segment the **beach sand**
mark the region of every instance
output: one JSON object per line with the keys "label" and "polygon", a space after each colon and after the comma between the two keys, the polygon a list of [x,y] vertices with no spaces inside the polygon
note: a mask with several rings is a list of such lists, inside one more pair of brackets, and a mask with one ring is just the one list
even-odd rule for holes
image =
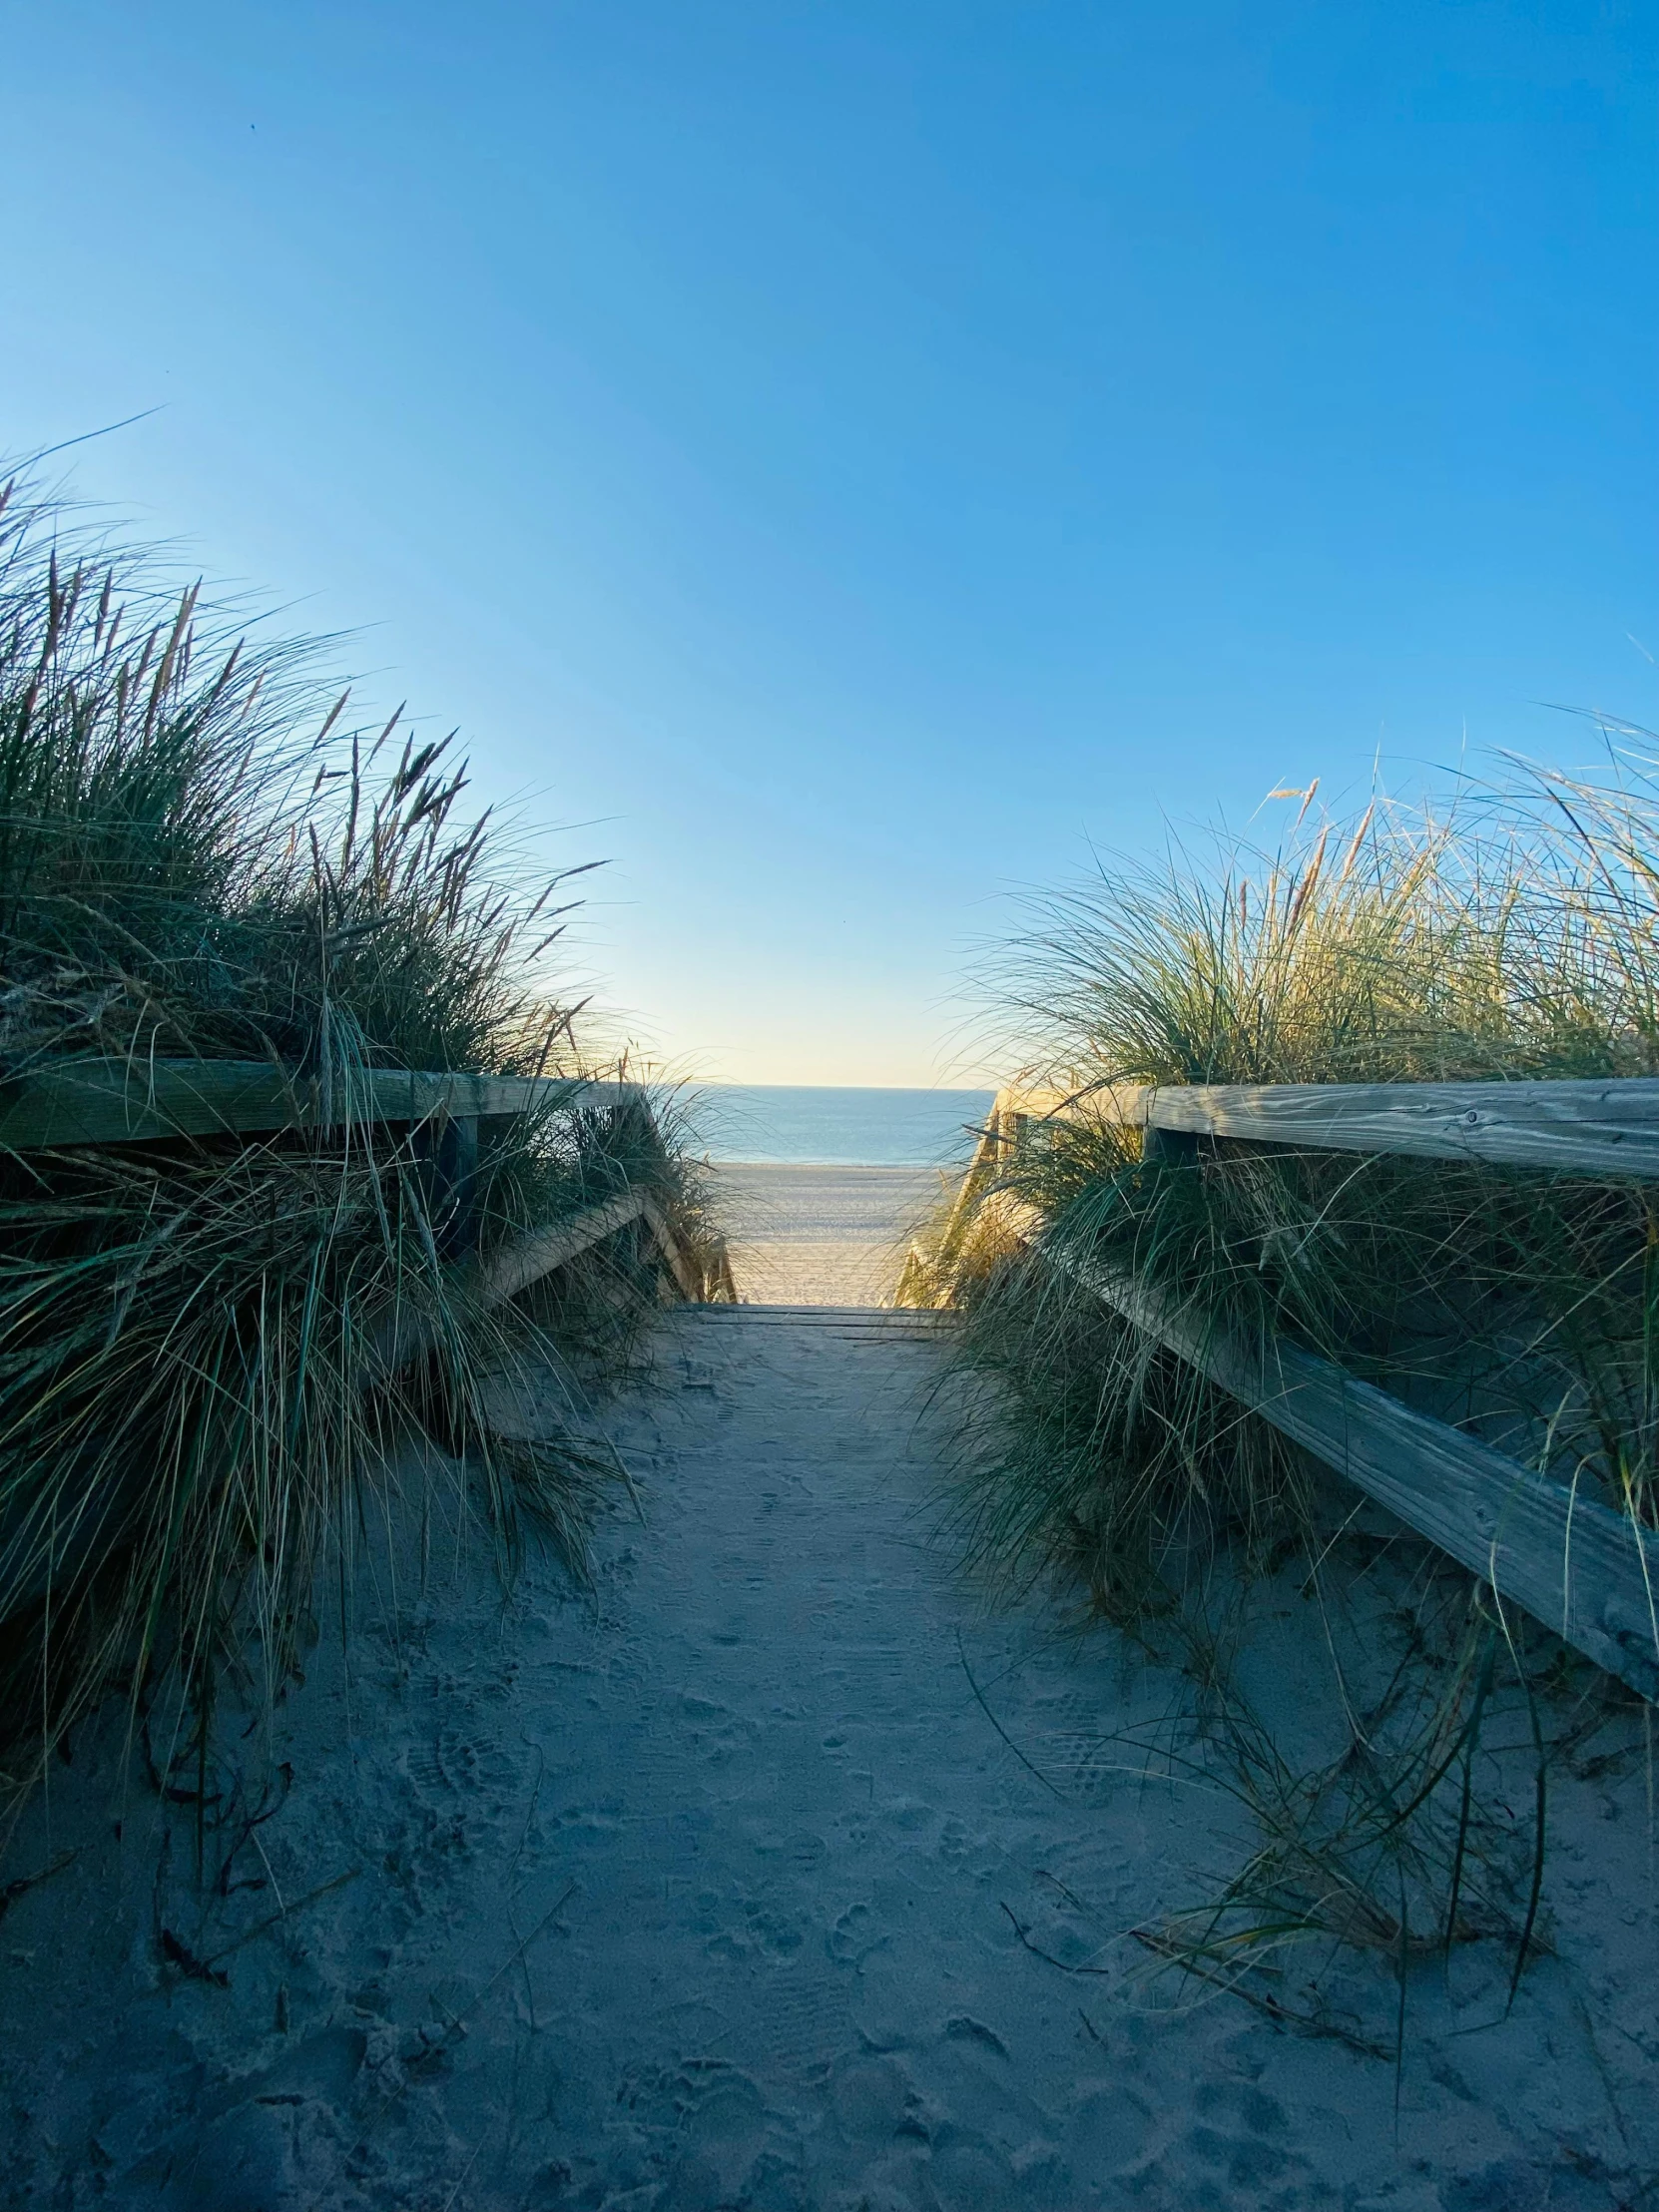
{"label": "beach sand", "polygon": [[929,1168],[730,1165],[717,1169],[717,1198],[731,1233],[733,1266],[740,1297],[746,1303],[794,1306],[874,1306],[887,1300],[901,1265],[906,1232],[956,1179]]}
{"label": "beach sand", "polygon": [[[988,1613],[927,1533],[953,1417],[941,1360],[950,1324],[925,1316],[720,1307],[665,1315],[650,1376],[613,1409],[612,1429],[638,1487],[600,1526],[589,1590],[534,1554],[505,1608],[483,1553],[434,1536],[394,1632],[371,1600],[372,1557],[350,1656],[325,1618],[305,1683],[282,1703],[269,1765],[227,1710],[207,1818],[151,1789],[137,1748],[122,1788],[120,1713],[34,1799],[1,1873],[47,1879],[0,1896],[0,2205],[184,2212],[1643,2212],[1659,2172],[1653,1876],[1640,1760],[1559,1772],[1552,1793],[1548,1940],[1505,2011],[1510,1952],[1484,1941],[1413,1968],[1399,2068],[1391,1959],[1287,1949],[1273,2000],[1295,2013],[1318,1972],[1331,2031],[1314,2037],[1207,1984],[1155,1979],[1134,1931],[1208,1895],[1260,1836],[1204,1766],[1165,1768],[1144,1749],[1187,1693],[1181,1680],[1036,1594]],[[1287,1744],[1333,1702],[1319,1612],[1287,1574],[1261,1705]],[[1380,2055],[1339,2039],[1350,2020]]]}

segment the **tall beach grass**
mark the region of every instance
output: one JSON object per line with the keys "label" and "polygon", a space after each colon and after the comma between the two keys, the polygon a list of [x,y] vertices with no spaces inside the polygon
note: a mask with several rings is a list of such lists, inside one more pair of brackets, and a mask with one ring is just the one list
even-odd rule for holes
{"label": "tall beach grass", "polygon": [[[1261,1343],[1286,1337],[1601,1498],[1648,1529],[1659,1523],[1659,1197],[1637,1181],[1200,1139],[1195,1159],[1151,1157],[1109,1103],[1120,1084],[1374,1082],[1659,1073],[1659,786],[1628,748],[1591,779],[1520,773],[1437,816],[1377,804],[1347,822],[1305,814],[1273,851],[1226,839],[1153,868],[1121,868],[1037,905],[996,966],[1007,1062],[1070,1103],[932,1225],[908,1263],[901,1298],[959,1310],[962,1365],[982,1383],[949,1511],[970,1560],[1004,1582],[1076,1576],[1098,1609],[1140,1638],[1171,1640],[1203,1690],[1234,1776],[1273,1836],[1238,1895],[1201,1918],[1229,1958],[1246,1956],[1262,1931],[1456,1930],[1472,1881],[1470,1742],[1506,1698],[1519,1704],[1524,1766],[1538,1669],[1572,1682],[1570,1738],[1626,1695],[1492,1605],[1430,1554],[1390,1538],[1410,1634],[1378,1623],[1334,1648],[1334,1701],[1354,1690],[1353,1732],[1331,1767],[1295,1776],[1237,1695],[1219,1691],[1216,1590],[1296,1571],[1310,1590],[1372,1571],[1376,1539],[1351,1532],[1330,1477],[1269,1425],[1081,1287],[1091,1266],[1132,1273],[1198,1322]],[[1536,1939],[1530,1829],[1522,1819],[1513,1925]],[[1354,1685],[1378,1675],[1371,1705]]]}
{"label": "tall beach grass", "polygon": [[[656,1249],[629,1230],[563,1272],[537,1323],[519,1304],[486,1306],[477,1271],[452,1267],[452,1198],[433,1171],[437,1129],[349,1118],[354,1076],[371,1066],[549,1075],[582,1073],[581,1001],[552,980],[568,879],[529,880],[488,817],[467,817],[465,760],[392,722],[364,736],[319,688],[316,654],[172,591],[156,562],[106,544],[25,481],[0,499],[0,1080],[92,1057],[125,1059],[250,1058],[317,1078],[343,1109],[323,1130],[0,1155],[0,1735],[5,1781],[21,1793],[77,1720],[113,1689],[141,1703],[172,1683],[202,1729],[227,1669],[271,1698],[294,1668],[324,1561],[342,1565],[375,1517],[431,1510],[434,1483],[487,1525],[507,1570],[532,1526],[577,1560],[595,1491],[617,1471],[582,1412],[581,1372],[605,1366],[665,1282]],[[668,1113],[561,1105],[557,1099],[496,1131],[479,1164],[478,1251],[643,1187],[707,1255],[719,1240]],[[530,1360],[561,1374],[570,1416],[532,1433],[498,1417],[504,1383]]]}
{"label": "tall beach grass", "polygon": [[1084,1544],[1103,1589],[1177,1524],[1208,1512],[1218,1527],[1249,1528],[1286,1493],[1288,1452],[1259,1428],[1040,1259],[1021,1259],[1003,1200],[1015,1197],[1041,1221],[1049,1248],[1119,1263],[1185,1306],[1257,1335],[1285,1334],[1552,1468],[1588,1479],[1611,1501],[1654,1526],[1656,1223],[1651,1193],[1635,1181],[1208,1140],[1189,1169],[1143,1155],[1142,1135],[1114,1118],[1112,1092],[1127,1084],[1385,1082],[1649,1074],[1659,1065],[1659,794],[1643,775],[1591,784],[1544,776],[1506,794],[1474,794],[1443,820],[1373,806],[1356,823],[1306,822],[1273,853],[1219,843],[1207,867],[1178,852],[1165,869],[1116,872],[1043,905],[1000,965],[1012,1045],[1032,1079],[1070,1101],[911,1261],[907,1296],[962,1306],[978,1353],[1038,1393],[1030,1418],[1047,1436],[1026,1483],[998,1474],[975,1520],[989,1557]]}

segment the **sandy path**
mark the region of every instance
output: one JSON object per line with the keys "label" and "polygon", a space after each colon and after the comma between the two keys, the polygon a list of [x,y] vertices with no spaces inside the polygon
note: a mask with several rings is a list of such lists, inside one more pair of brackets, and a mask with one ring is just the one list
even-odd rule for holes
{"label": "sandy path", "polygon": [[794,1305],[870,1306],[882,1304],[890,1293],[902,1261],[905,1233],[938,1199],[945,1186],[939,1171],[927,1168],[805,1166],[726,1164],[717,1171],[720,1203],[731,1237],[733,1265],[740,1297],[747,1302]]}
{"label": "sandy path", "polygon": [[[1599,2052],[1577,2025],[1578,1988],[1546,1961],[1503,2029],[1453,2040],[1428,2012],[1414,2028],[1396,2119],[1393,2069],[1331,2042],[1291,2038],[1231,1998],[1179,2013],[1150,2009],[1136,1944],[1102,1940],[1175,1900],[1189,1869],[1237,1853],[1220,1801],[1143,1783],[1099,1735],[1173,1695],[1156,1673],[1127,1674],[1108,1636],[1070,1645],[1042,1609],[985,1619],[922,1538],[912,1510],[936,1474],[935,1431],[914,1416],[939,1360],[927,1323],[905,1317],[712,1308],[665,1324],[656,1386],[625,1403],[617,1430],[642,1483],[647,1524],[619,1515],[601,1532],[597,1602],[572,1597],[538,1564],[505,1618],[478,1570],[437,1591],[400,1647],[365,1632],[349,1694],[336,1665],[319,1664],[283,1722],[294,1788],[259,1836],[287,1901],[356,1866],[363,1874],[224,1956],[225,1988],[162,1964],[163,1925],[206,1959],[272,1912],[270,1890],[203,1902],[187,1880],[188,1823],[175,1815],[173,1870],[158,1884],[153,1811],[111,1839],[106,1780],[78,1759],[14,1856],[31,1865],[68,1841],[84,1855],[6,1915],[0,1986],[9,2140],[0,2202],[74,2207],[586,2207],[619,2212],[1119,2207],[1563,2212],[1651,2203],[1652,1913],[1624,1914],[1586,1991],[1602,2027]],[[967,1684],[964,1655],[1003,1726],[1045,1772],[1034,1776],[997,1735]],[[1009,1915],[1065,1966],[1023,1947]]]}

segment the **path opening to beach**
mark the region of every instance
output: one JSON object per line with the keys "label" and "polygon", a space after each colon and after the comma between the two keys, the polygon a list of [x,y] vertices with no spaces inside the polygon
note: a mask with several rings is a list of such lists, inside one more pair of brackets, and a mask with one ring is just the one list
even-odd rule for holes
{"label": "path opening to beach", "polygon": [[[1477,2037],[1428,1978],[1414,1992],[1403,2070],[1333,2035],[1315,2039],[1214,1988],[1150,1982],[1134,1936],[1254,1839],[1229,1797],[1135,1748],[1182,1699],[1181,1682],[1039,1594],[990,1611],[930,1535],[957,1420],[937,1316],[727,1305],[665,1314],[646,1379],[614,1408],[613,1432],[639,1494],[604,1519],[588,1589],[534,1555],[507,1607],[485,1560],[437,1543],[396,1624],[366,1603],[348,1654],[327,1634],[277,1717],[276,1784],[229,1799],[198,1882],[192,1812],[130,1789],[120,1830],[111,1821],[121,1730],[85,1747],[32,1808],[18,1863],[58,1871],[9,1905],[0,1961],[0,2052],[8,2095],[0,2205],[120,2203],[141,2212],[1019,2212],[1499,2208],[1600,2212],[1647,2203],[1659,2155],[1648,2083],[1652,1935],[1610,1911],[1601,1830],[1558,1839],[1586,1865],[1507,2022],[1501,1953],[1455,1962],[1490,1983]],[[1314,1964],[1286,1954],[1286,2003]]]}
{"label": "path opening to beach", "polygon": [[747,1304],[793,1307],[871,1307],[888,1302],[901,1263],[906,1232],[959,1181],[960,1170],[919,1167],[722,1164],[716,1170],[721,1208],[730,1233],[733,1266],[740,1299]]}
{"label": "path opening to beach", "polygon": [[[908,1229],[961,1170],[734,1163],[716,1169],[742,1303],[664,1310],[603,1425],[629,1475],[600,1516],[586,1582],[533,1549],[510,1596],[465,1530],[363,1529],[347,1640],[326,1620],[269,1739],[221,1711],[204,1811],[142,1785],[123,1726],[91,1731],[28,1809],[15,1863],[46,1878],[8,1899],[0,1972],[0,2075],[9,2090],[0,2207],[118,2202],[144,2212],[1619,2212],[1651,2203],[1659,2146],[1648,2088],[1654,1926],[1623,1908],[1614,1857],[1642,1819],[1639,1771],[1552,1800],[1552,1854],[1576,1867],[1510,2010],[1507,1951],[1486,1943],[1413,1980],[1404,2039],[1386,1962],[1287,1947],[1262,1989],[1159,1973],[1161,1929],[1261,1849],[1262,1831],[1190,1728],[1191,1683],[1099,1626],[1064,1582],[986,1601],[941,1516],[988,1406],[950,1355],[954,1317],[886,1308]],[[1331,1699],[1323,1628],[1293,1562],[1260,1596],[1267,1636],[1251,1689],[1275,1743],[1309,1748]],[[514,1412],[532,1435],[567,1387],[551,1365]]]}

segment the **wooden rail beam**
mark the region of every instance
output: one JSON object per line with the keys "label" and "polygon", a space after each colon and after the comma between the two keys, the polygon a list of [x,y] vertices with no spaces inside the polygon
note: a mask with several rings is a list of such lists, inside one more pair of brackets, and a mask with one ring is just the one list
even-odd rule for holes
{"label": "wooden rail beam", "polygon": [[1037,1248],[1048,1261],[1405,1521],[1492,1587],[1501,1599],[1519,1606],[1651,1701],[1659,1701],[1659,1539],[1618,1513],[1280,1339],[1259,1350],[1204,1316],[1179,1308],[1145,1284],[1037,1238]]}
{"label": "wooden rail beam", "polygon": [[501,1304],[646,1213],[646,1200],[640,1192],[625,1192],[570,1219],[515,1239],[474,1269],[473,1292],[486,1307]]}
{"label": "wooden rail beam", "polygon": [[[456,1282],[471,1299],[487,1308],[502,1304],[636,1220],[643,1220],[686,1301],[700,1304],[711,1289],[736,1299],[729,1262],[722,1258],[713,1285],[704,1283],[683,1252],[662,1209],[650,1193],[628,1190],[575,1216],[512,1239],[485,1260],[459,1263]],[[400,1308],[386,1311],[372,1327],[376,1361],[382,1375],[410,1365],[431,1349],[434,1339],[430,1321]]]}
{"label": "wooden rail beam", "polygon": [[0,1085],[0,1148],[17,1151],[86,1144],[114,1144],[385,1121],[417,1123],[438,1115],[459,1121],[510,1116],[550,1102],[603,1108],[648,1095],[641,1085],[581,1078],[517,1078],[428,1071],[358,1070],[327,1085],[315,1077],[294,1076],[267,1062],[89,1059],[38,1070]]}
{"label": "wooden rail beam", "polygon": [[[331,1080],[293,1075],[269,1063],[204,1060],[143,1061],[91,1057],[43,1068],[0,1085],[0,1149],[25,1150],[393,1122],[416,1124],[421,1133],[427,1196],[442,1258],[466,1266],[476,1240],[475,1195],[482,1147],[497,1142],[512,1116],[546,1105],[604,1108],[650,1104],[642,1084],[575,1077],[516,1078],[445,1072],[354,1069]],[[678,1245],[665,1216],[649,1194],[625,1194],[577,1218],[520,1240],[485,1265],[475,1286],[489,1303],[499,1302],[633,1219],[644,1217],[683,1295],[696,1301],[706,1288]],[[728,1264],[716,1289],[731,1289]]]}
{"label": "wooden rail beam", "polygon": [[[1022,1242],[1393,1512],[1483,1580],[1650,1700],[1659,1700],[1659,1538],[1602,1503],[1524,1465],[1282,1339],[1257,1349],[1213,1319],[1176,1305],[1136,1278],[1064,1248],[1034,1210],[995,1188],[993,1148],[986,1146],[975,1202],[994,1206]],[[1159,1140],[1148,1153],[1178,1159],[1180,1139],[1209,1135],[1321,1148],[1493,1162],[1659,1179],[1659,1080],[1507,1084],[1136,1087],[1091,1092],[1000,1093],[989,1127],[1000,1132],[1020,1100],[1033,1119],[1061,1120],[1092,1112],[1140,1126]]]}
{"label": "wooden rail beam", "polygon": [[1147,1129],[1325,1149],[1470,1161],[1659,1180],[1659,1078],[1623,1078],[1603,1080],[1552,1079],[1505,1082],[1270,1085],[1116,1086],[1070,1093],[1008,1091],[997,1099],[999,1116],[1020,1105],[1031,1117],[1063,1120],[1091,1112]]}

